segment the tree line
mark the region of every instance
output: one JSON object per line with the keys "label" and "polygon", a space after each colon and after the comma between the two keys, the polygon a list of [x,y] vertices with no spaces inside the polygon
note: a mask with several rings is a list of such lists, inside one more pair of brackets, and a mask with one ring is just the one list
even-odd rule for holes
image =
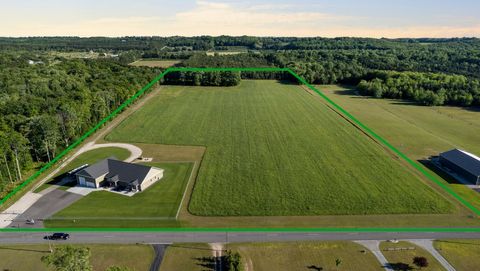
{"label": "tree line", "polygon": [[361,80],[357,87],[360,94],[371,96],[378,98],[387,98],[411,100],[421,104],[432,106],[448,104],[449,105],[465,106],[480,105],[480,81],[468,78],[461,75],[450,75],[434,73],[404,72],[388,71],[376,71],[366,75],[364,80]]}
{"label": "tree line", "polygon": [[[349,79],[364,69],[428,72],[434,72],[452,74],[458,74],[480,79],[480,38],[424,39],[384,39],[362,38],[332,38],[260,37],[242,36],[238,37],[226,36],[213,37],[209,36],[198,37],[123,37],[117,38],[95,37],[88,38],[70,37],[40,37],[18,38],[0,38],[0,50],[31,50],[48,51],[52,50],[65,51],[96,51],[131,52],[134,57],[174,59],[186,59],[208,50],[218,51],[242,49],[256,54],[257,59],[268,58],[271,65],[297,65],[299,69],[299,73],[304,71],[316,82],[326,82],[330,83]],[[328,71],[332,68],[336,71],[332,73]]]}
{"label": "tree line", "polygon": [[169,72],[163,79],[163,83],[169,85],[179,85],[202,86],[235,86],[239,84],[242,79],[278,80],[286,80],[294,82],[298,81],[286,72],[272,72],[250,71],[184,71],[176,71],[174,72]]}
{"label": "tree line", "polygon": [[[57,58],[53,59],[46,56],[12,53],[0,53],[0,195],[4,195],[21,180],[24,172],[51,160],[62,150],[67,147],[95,124],[108,115],[129,97],[145,85],[156,75],[156,71],[152,69],[125,66],[113,61],[101,60],[65,59]],[[31,58],[36,59],[35,65],[28,62]]]}
{"label": "tree line", "polygon": [[178,72],[170,72],[165,76],[163,81],[165,84],[178,85],[205,86],[234,86],[239,84],[241,80],[240,72],[221,71],[201,72],[180,71]]}
{"label": "tree line", "polygon": [[[380,57],[377,62],[372,59],[367,60],[360,53],[353,51],[348,52],[348,57],[340,57],[327,53],[323,54],[317,51],[296,51],[294,52],[280,52],[273,54],[249,53],[234,55],[226,55],[208,56],[204,54],[197,54],[183,62],[178,66],[193,67],[286,67],[290,68],[310,83],[317,84],[333,84],[340,83],[356,85],[362,95],[367,95],[382,98],[407,99],[425,105],[450,105],[463,106],[480,105],[479,79],[463,75],[434,72],[424,72],[426,67],[410,70],[408,62],[394,67],[385,65],[387,59]],[[165,82],[172,84],[203,85],[210,86],[227,86],[239,84],[239,79],[266,79],[289,80],[297,83],[297,79],[285,73],[241,72],[239,77],[236,73],[233,81],[221,77],[233,75],[229,73],[218,73],[209,77],[201,74],[188,73],[178,73]],[[322,61],[315,61],[318,57]],[[381,70],[389,68],[394,70]]]}

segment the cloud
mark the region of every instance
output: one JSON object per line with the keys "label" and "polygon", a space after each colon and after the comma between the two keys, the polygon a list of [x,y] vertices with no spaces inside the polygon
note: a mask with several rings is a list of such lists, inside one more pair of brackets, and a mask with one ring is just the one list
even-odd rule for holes
{"label": "cloud", "polygon": [[176,14],[174,28],[179,32],[190,35],[201,32],[213,35],[220,35],[224,34],[239,35],[247,34],[252,35],[282,35],[281,29],[293,29],[304,26],[307,24],[318,23],[323,21],[340,19],[339,17],[317,12],[301,12],[271,11],[271,7],[264,6],[260,7],[242,8],[222,3],[215,3],[199,1],[197,7],[192,10]]}
{"label": "cloud", "polygon": [[250,6],[246,8],[247,10],[256,11],[261,11],[270,10],[268,11],[277,10],[282,10],[293,9],[297,7],[296,5],[290,4],[258,4],[260,5],[256,5]]}
{"label": "cloud", "polygon": [[23,20],[13,23],[8,21],[0,31],[0,35],[7,36],[42,36],[65,35],[90,36],[117,36],[136,35],[151,36],[155,35],[162,36],[182,35],[186,36],[211,35],[298,36],[321,36],[330,37],[345,36],[368,37],[447,37],[480,36],[480,23],[469,26],[440,26],[432,25],[383,27],[379,21],[374,27],[365,26],[371,24],[371,18],[353,17],[310,11],[302,11],[305,9],[294,9],[292,5],[284,4],[278,6],[265,4],[265,5],[240,6],[229,3],[202,1],[197,1],[194,8],[168,16],[139,16],[109,17],[87,20],[53,23],[46,18],[36,23],[35,19]]}

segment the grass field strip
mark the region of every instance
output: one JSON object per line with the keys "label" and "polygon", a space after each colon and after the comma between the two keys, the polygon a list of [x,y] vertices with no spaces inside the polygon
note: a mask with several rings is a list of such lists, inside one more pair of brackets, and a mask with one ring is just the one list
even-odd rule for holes
{"label": "grass field strip", "polygon": [[324,94],[318,90],[312,85],[307,82],[302,78],[292,71],[293,70],[288,69],[288,72],[309,88],[314,91],[330,104],[338,110],[345,115],[351,120],[358,125],[376,139],[378,140],[394,152],[411,165],[422,173],[429,179],[431,180],[450,194],[472,211],[478,216],[480,215],[480,210],[475,207],[467,201],[462,198],[442,182],[426,171],[417,163],[416,163],[404,154],[397,149],[392,145],[369,128],[344,109],[334,102]]}
{"label": "grass field strip", "polygon": [[[328,103],[365,131],[387,147],[419,171],[425,176],[447,192],[478,216],[480,214],[480,210],[475,207],[452,190],[416,163],[394,147],[388,142],[358,120],[352,115],[310,84],[304,79],[288,68],[168,68],[122,104],[109,115],[102,120],[49,162],[19,185],[6,196],[0,200],[0,205],[4,204],[7,200],[23,189],[27,185],[33,181],[46,170],[56,164],[59,160],[76,147],[102,126],[113,118],[170,72],[180,71],[203,72],[215,71],[248,72],[286,72],[290,74],[300,82],[323,98]],[[188,231],[207,232],[230,231],[234,232],[257,231],[288,231],[315,232],[319,231],[328,232],[423,232],[427,231],[432,232],[480,232],[480,228],[426,228],[423,227],[419,228],[223,228],[147,228],[73,228],[61,229],[49,228],[48,231],[70,230],[77,231],[170,231],[174,232],[177,231],[183,232]],[[37,229],[33,228],[15,229],[7,228],[5,229],[0,229],[1,232],[31,232],[46,231],[46,229]]]}
{"label": "grass field strip", "polygon": [[185,200],[186,194],[191,182],[192,182],[192,179],[194,179],[194,172],[198,171],[197,165],[198,165],[197,161],[194,161],[194,164],[190,173],[189,179],[185,187],[185,189],[183,193],[182,198],[177,210],[175,217],[175,219],[178,219],[179,214]]}

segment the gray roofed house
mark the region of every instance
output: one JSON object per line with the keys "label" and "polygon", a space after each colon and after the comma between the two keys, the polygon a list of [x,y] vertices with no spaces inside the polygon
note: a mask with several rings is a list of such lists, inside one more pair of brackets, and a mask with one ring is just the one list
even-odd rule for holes
{"label": "gray roofed house", "polygon": [[480,158],[475,155],[460,149],[454,149],[449,151],[441,153],[439,156],[439,160],[442,165],[454,171],[469,181],[477,185],[480,185]]}
{"label": "gray roofed house", "polygon": [[104,187],[110,187],[118,190],[137,191],[142,191],[163,177],[163,169],[149,166],[120,161],[112,157],[100,161],[79,171],[74,174],[77,180],[78,185],[82,186],[95,188]]}

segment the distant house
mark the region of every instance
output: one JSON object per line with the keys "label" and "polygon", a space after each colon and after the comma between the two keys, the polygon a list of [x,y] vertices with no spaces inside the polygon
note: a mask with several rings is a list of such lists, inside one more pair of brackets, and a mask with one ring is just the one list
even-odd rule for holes
{"label": "distant house", "polygon": [[133,191],[134,192],[144,190],[163,177],[163,169],[137,164],[129,163],[117,160],[114,158],[107,158],[97,163],[84,168],[74,173],[78,185],[80,186],[96,188],[103,187],[110,187],[119,190]]}
{"label": "distant house", "polygon": [[439,160],[442,165],[452,170],[467,180],[477,185],[480,185],[480,158],[475,155],[465,151],[457,149],[454,149],[449,151],[441,153],[439,156]]}
{"label": "distant house", "polygon": [[28,64],[31,65],[44,64],[44,62],[42,61],[38,61],[28,60]]}

